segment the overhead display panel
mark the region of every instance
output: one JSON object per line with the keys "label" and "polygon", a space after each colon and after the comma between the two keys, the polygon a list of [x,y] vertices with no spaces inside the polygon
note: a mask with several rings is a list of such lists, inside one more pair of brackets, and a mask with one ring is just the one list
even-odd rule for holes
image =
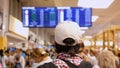
{"label": "overhead display panel", "polygon": [[55,18],[57,17],[56,14],[57,16],[56,8],[54,7],[23,7],[22,10],[23,8],[22,13],[23,26],[32,27],[55,27],[56,25],[57,20],[56,22],[57,19]]}
{"label": "overhead display panel", "polygon": [[73,21],[78,23],[80,25],[78,26],[84,27],[88,27],[92,26],[92,9],[91,8],[87,8],[73,7],[58,7],[57,9],[58,13],[57,11],[58,15],[57,19],[58,17],[58,22],[69,20],[67,21]]}
{"label": "overhead display panel", "polygon": [[23,7],[22,10],[22,14],[23,26],[28,27],[35,27],[50,28],[54,28],[58,23],[62,21],[67,21],[65,20],[69,21],[73,21],[76,22],[82,27],[88,27],[92,26],[92,19],[91,21],[92,17],[92,10],[91,8],[87,8],[73,7]]}

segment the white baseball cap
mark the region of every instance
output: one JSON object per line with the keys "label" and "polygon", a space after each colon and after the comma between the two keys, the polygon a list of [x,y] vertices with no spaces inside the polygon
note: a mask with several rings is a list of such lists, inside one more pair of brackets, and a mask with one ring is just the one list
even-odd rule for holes
{"label": "white baseball cap", "polygon": [[65,45],[65,43],[63,43],[63,40],[67,38],[72,38],[75,42],[73,45],[79,44],[80,43],[81,35],[80,31],[81,31],[79,26],[76,22],[68,21],[64,21],[62,22],[61,22],[56,26],[55,31],[55,41],[56,43],[61,45]]}

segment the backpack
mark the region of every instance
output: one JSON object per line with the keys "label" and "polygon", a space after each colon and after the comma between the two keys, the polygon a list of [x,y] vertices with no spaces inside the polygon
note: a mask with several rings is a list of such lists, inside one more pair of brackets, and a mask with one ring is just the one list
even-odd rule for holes
{"label": "backpack", "polygon": [[77,66],[66,60],[62,59],[69,67],[70,68],[92,68],[94,66],[92,64],[84,60],[82,61],[81,62],[79,66]]}

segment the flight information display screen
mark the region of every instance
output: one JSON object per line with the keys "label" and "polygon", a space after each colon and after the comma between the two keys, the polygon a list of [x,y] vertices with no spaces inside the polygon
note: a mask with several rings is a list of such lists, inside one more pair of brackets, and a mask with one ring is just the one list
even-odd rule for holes
{"label": "flight information display screen", "polygon": [[57,16],[58,20],[58,22],[69,20],[67,21],[73,21],[78,23],[80,25],[78,26],[84,27],[88,27],[92,26],[92,9],[91,8],[87,8],[73,7],[58,7],[57,10],[58,16],[57,14],[58,18]]}
{"label": "flight information display screen", "polygon": [[66,21],[73,21],[78,23],[80,25],[78,26],[85,27],[91,27],[92,25],[92,10],[91,8],[87,8],[73,7],[23,7],[22,10],[22,16],[23,26],[28,27],[40,27],[47,28],[51,27],[49,28],[54,28],[59,22]]}
{"label": "flight information display screen", "polygon": [[22,14],[23,26],[32,27],[55,27],[56,25],[56,21],[57,23],[56,19],[57,21],[56,16],[57,18],[56,14],[57,16],[56,8],[54,7],[23,7],[22,10]]}

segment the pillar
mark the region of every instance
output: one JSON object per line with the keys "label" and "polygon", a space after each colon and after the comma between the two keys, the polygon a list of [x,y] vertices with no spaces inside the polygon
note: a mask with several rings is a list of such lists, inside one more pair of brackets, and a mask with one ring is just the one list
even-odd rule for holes
{"label": "pillar", "polygon": [[106,47],[105,42],[105,31],[103,31],[103,49],[107,48]]}
{"label": "pillar", "polygon": [[107,33],[107,40],[108,44],[107,45],[108,49],[110,49],[110,30],[108,28]]}
{"label": "pillar", "polygon": [[5,34],[8,30],[8,28],[9,24],[8,26],[9,20],[9,0],[4,0],[4,4],[3,8],[4,6],[3,13],[3,23],[2,32],[2,36],[7,36]]}

